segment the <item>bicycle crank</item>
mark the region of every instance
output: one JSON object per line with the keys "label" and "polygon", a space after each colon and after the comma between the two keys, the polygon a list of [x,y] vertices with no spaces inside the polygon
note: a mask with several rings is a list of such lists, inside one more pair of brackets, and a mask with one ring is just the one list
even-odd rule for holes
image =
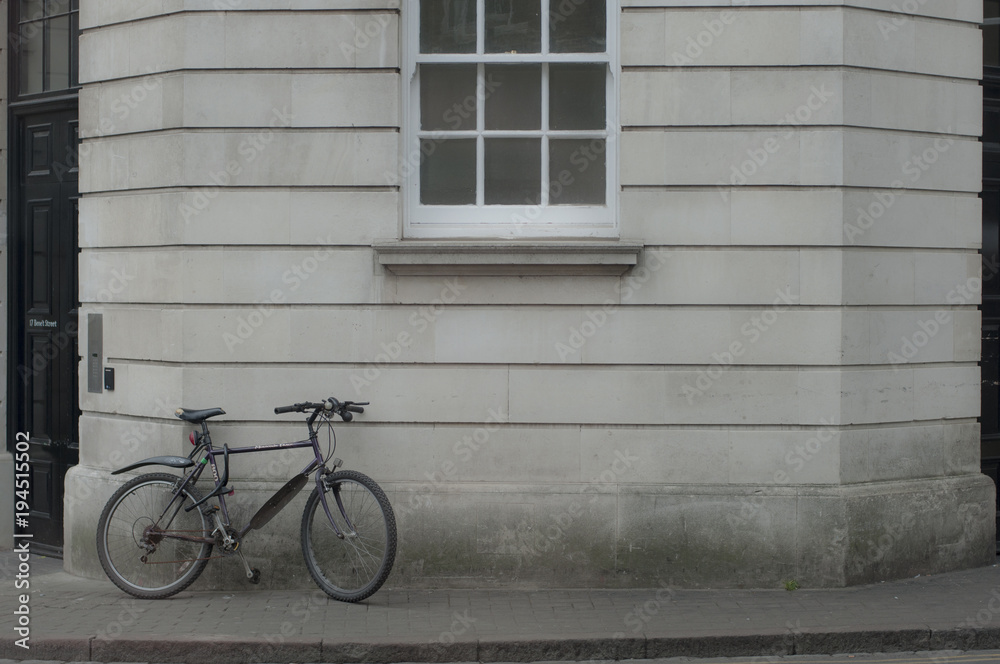
{"label": "bicycle crank", "polygon": [[261,575],[260,569],[255,568],[251,568],[246,560],[242,550],[236,550],[237,553],[244,567],[248,581],[254,584],[259,584]]}

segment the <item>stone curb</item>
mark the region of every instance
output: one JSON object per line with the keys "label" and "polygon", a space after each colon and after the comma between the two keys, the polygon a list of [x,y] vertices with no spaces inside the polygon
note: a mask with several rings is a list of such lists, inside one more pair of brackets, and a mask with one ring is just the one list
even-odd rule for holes
{"label": "stone curb", "polygon": [[656,659],[676,657],[696,657],[700,658],[907,652],[938,650],[979,650],[1000,649],[1000,628],[924,629],[822,631],[780,632],[735,635],[715,634],[692,636],[639,636],[627,638],[562,638],[554,635],[525,638],[485,637],[480,639],[440,643],[390,637],[359,642],[301,638],[281,641],[226,635],[199,635],[188,638],[138,638],[100,639],[96,637],[56,638],[32,637],[28,651],[15,645],[12,637],[0,638],[0,659],[23,660],[54,660],[70,662],[147,662],[159,664],[252,664],[275,661],[391,664],[406,662],[434,663],[457,662],[515,662]]}

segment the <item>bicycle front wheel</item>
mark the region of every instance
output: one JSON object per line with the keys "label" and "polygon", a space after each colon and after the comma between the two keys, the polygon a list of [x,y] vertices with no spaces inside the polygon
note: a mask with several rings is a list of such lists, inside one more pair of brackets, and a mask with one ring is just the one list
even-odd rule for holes
{"label": "bicycle front wheel", "polygon": [[178,493],[176,489],[182,478],[164,472],[137,476],[118,489],[106,504],[99,521],[97,539],[99,560],[109,579],[125,592],[138,598],[155,599],[167,597],[182,591],[202,573],[213,545],[181,538],[209,538],[211,530],[208,520],[198,508],[187,513],[184,509],[200,499],[193,489],[187,488]]}
{"label": "bicycle front wheel", "polygon": [[329,475],[324,479],[326,502],[332,516],[343,537],[338,537],[324,509],[319,490],[314,490],[307,502],[302,519],[301,536],[304,558],[310,573],[321,589],[335,599],[347,602],[357,602],[374,594],[382,585],[390,574],[395,558],[397,540],[394,514],[385,493],[372,479],[356,471],[340,471]]}

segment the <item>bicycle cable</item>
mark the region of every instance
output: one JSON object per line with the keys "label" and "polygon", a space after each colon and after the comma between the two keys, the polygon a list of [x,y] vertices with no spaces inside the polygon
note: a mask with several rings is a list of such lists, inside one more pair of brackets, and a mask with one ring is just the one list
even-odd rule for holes
{"label": "bicycle cable", "polygon": [[332,458],[336,448],[336,434],[333,426],[332,415],[327,415],[321,412],[321,416],[328,430],[328,452],[326,457],[323,461],[324,465]]}

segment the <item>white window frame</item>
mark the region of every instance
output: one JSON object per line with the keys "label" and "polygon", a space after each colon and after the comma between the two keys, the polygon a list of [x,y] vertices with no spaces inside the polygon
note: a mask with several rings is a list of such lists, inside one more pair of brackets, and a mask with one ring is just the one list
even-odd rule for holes
{"label": "white window frame", "polygon": [[[618,208],[618,140],[620,132],[618,116],[620,69],[618,54],[618,1],[606,1],[606,52],[577,54],[484,54],[485,18],[485,0],[477,0],[477,54],[419,54],[419,0],[405,0],[403,7],[403,154],[401,158],[404,238],[495,238],[506,239],[529,238],[615,238],[619,237]],[[548,171],[548,137],[600,138],[605,140],[606,193],[604,206],[570,205],[547,206],[548,187],[542,186],[542,205],[484,205],[484,132],[445,132],[450,138],[477,138],[477,205],[446,206],[420,204],[420,142],[422,138],[434,138],[445,133],[421,131],[419,125],[420,110],[418,64],[479,64],[480,81],[485,64],[605,63],[609,66],[606,90],[606,125],[603,130],[562,132],[545,129],[538,131],[488,131],[488,137],[542,137],[542,174]],[[549,32],[549,6],[566,0],[542,0],[541,25],[542,51],[548,50]],[[548,110],[548,67],[543,67],[542,117],[546,119]],[[483,127],[484,106],[479,89],[478,126]]]}

